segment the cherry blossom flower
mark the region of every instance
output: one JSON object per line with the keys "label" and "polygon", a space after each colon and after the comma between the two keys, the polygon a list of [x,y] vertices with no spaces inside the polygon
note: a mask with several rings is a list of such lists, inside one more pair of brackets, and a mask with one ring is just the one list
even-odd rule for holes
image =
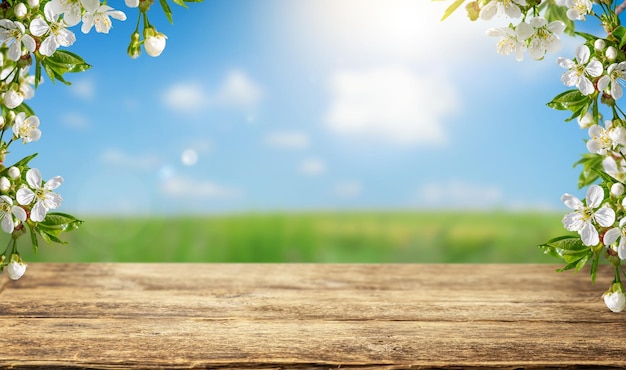
{"label": "cherry blossom flower", "polygon": [[626,161],[620,156],[615,156],[619,159],[617,161],[614,156],[609,155],[602,160],[602,164],[604,172],[605,172],[610,176],[617,180],[622,182],[626,181]]}
{"label": "cherry blossom flower", "polygon": [[557,62],[561,67],[569,69],[568,71],[563,73],[561,80],[566,86],[576,86],[583,95],[589,95],[595,91],[595,88],[589,77],[599,77],[603,71],[603,66],[598,60],[594,59],[590,60],[590,49],[584,44],[577,47],[576,54],[576,61],[561,57],[557,58]]}
{"label": "cherry blossom flower", "polygon": [[534,17],[528,23],[533,27],[533,31],[528,38],[528,46],[529,54],[533,59],[540,60],[544,57],[547,52],[555,52],[559,50],[561,46],[561,41],[558,35],[562,34],[566,27],[564,23],[560,21],[555,21],[548,23],[546,19],[542,17]]}
{"label": "cherry blossom flower", "polygon": [[570,231],[577,231],[581,237],[583,244],[589,246],[596,246],[600,241],[598,232],[593,223],[603,227],[608,227],[613,226],[615,219],[615,213],[613,209],[605,205],[600,207],[604,199],[604,190],[598,185],[591,185],[588,189],[586,195],[586,205],[576,197],[570,194],[564,194],[561,199],[567,207],[574,210],[574,212],[569,213],[564,216],[562,221],[565,228]]}
{"label": "cherry blossom flower", "polygon": [[29,205],[35,203],[30,212],[30,219],[35,222],[40,222],[44,220],[49,210],[57,208],[61,204],[62,200],[60,195],[51,191],[61,186],[63,178],[59,176],[53,177],[42,185],[42,178],[39,170],[35,168],[27,170],[26,177],[28,187],[24,185],[16,192],[16,199],[20,205]]}
{"label": "cherry blossom flower", "polygon": [[603,298],[606,305],[611,311],[617,313],[622,311],[626,305],[626,297],[623,292],[619,291],[615,291],[611,292],[608,292],[603,295]]}
{"label": "cherry blossom flower", "polygon": [[82,16],[83,24],[80,30],[84,33],[88,33],[94,25],[97,33],[108,33],[112,26],[112,23],[109,17],[122,21],[126,20],[126,16],[122,11],[116,10],[107,5],[101,5],[97,2],[96,6],[89,5],[86,9],[86,13]]}
{"label": "cherry blossom flower", "polygon": [[54,0],[50,1],[52,13],[59,15],[63,15],[63,19],[65,24],[69,27],[77,25],[80,21],[83,10],[87,8],[87,6],[95,4],[96,8],[100,4],[100,0]]}
{"label": "cherry blossom flower", "polygon": [[34,52],[36,47],[36,43],[32,36],[26,33],[25,27],[21,22],[8,20],[9,19],[0,19],[0,42],[4,43],[8,47],[7,56],[8,60],[17,61],[22,55],[22,45],[30,52]]}
{"label": "cherry blossom flower", "polygon": [[565,5],[569,8],[566,13],[567,17],[571,20],[586,20],[586,15],[590,13],[592,8],[592,4],[590,0],[567,0]]}
{"label": "cherry blossom flower", "polygon": [[603,243],[608,246],[614,243],[619,239],[619,242],[616,250],[620,259],[625,260],[626,258],[626,228],[624,227],[626,224],[626,216],[619,221],[619,226],[611,229],[606,232],[603,238]]}
{"label": "cherry blossom flower", "polygon": [[504,13],[507,17],[512,18],[520,18],[522,14],[521,11],[520,6],[525,6],[527,5],[525,0],[492,0],[482,7],[479,14],[479,17],[484,20],[491,20],[496,14],[500,14]]}
{"label": "cherry blossom flower", "polygon": [[24,112],[21,112],[16,115],[15,121],[13,125],[13,132],[16,137],[21,139],[24,144],[34,141],[37,141],[41,136],[41,132],[38,128],[40,122],[38,117],[34,115],[26,118]]}
{"label": "cherry blossom flower", "polygon": [[529,37],[533,30],[531,26],[524,22],[522,22],[514,29],[510,27],[492,28],[486,31],[487,36],[500,37],[500,40],[496,43],[497,52],[505,56],[513,53],[517,61],[522,61],[525,50],[527,49],[525,40]]}
{"label": "cherry blossom flower", "polygon": [[14,217],[19,221],[26,221],[27,215],[24,209],[16,205],[14,205],[12,199],[6,195],[0,195],[0,224],[3,231],[9,234],[13,232],[16,224]]}
{"label": "cherry blossom flower", "polygon": [[67,47],[72,45],[76,39],[74,33],[71,31],[66,29],[67,26],[64,19],[59,19],[59,14],[56,14],[53,9],[52,3],[47,3],[44,7],[45,20],[40,17],[38,17],[32,20],[29,28],[32,35],[36,37],[46,36],[39,47],[39,51],[42,55],[47,56],[53,55],[57,48],[61,46]]}
{"label": "cherry blossom flower", "polygon": [[606,155],[607,151],[616,149],[619,145],[626,146],[626,128],[622,127],[623,126],[613,127],[612,121],[608,120],[605,123],[605,128],[595,124],[589,128],[588,133],[591,139],[587,141],[586,146],[591,153],[596,153],[602,155]]}
{"label": "cherry blossom flower", "polygon": [[598,82],[598,90],[603,91],[608,88],[610,94],[614,99],[618,99],[622,97],[623,93],[622,85],[625,81],[626,71],[626,61],[611,64],[607,69],[607,73],[603,76],[602,76]]}
{"label": "cherry blossom flower", "polygon": [[14,258],[12,255],[10,263],[6,267],[9,278],[13,280],[17,280],[21,278],[24,274],[26,270],[27,266],[19,257]]}
{"label": "cherry blossom flower", "polygon": [[164,49],[166,45],[166,41],[167,37],[163,34],[158,32],[153,35],[146,37],[144,44],[145,49],[147,54],[153,57],[156,57],[160,55]]}

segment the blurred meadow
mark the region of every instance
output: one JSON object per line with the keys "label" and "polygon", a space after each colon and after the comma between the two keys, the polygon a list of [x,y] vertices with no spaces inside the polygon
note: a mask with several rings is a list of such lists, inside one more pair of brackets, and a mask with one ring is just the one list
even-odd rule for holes
{"label": "blurred meadow", "polygon": [[108,261],[125,262],[278,262],[419,263],[558,263],[554,258],[542,254],[536,246],[554,236],[564,234],[558,214],[535,212],[412,212],[406,211],[372,212],[251,213],[219,216],[157,217],[119,219],[99,217],[88,218],[82,228],[67,234],[68,245],[48,245],[42,242],[36,256],[24,242],[23,255],[27,261],[68,262]]}

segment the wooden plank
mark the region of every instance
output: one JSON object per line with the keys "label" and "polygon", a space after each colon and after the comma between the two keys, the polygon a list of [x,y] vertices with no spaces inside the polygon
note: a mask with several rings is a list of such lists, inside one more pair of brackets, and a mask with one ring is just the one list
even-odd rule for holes
{"label": "wooden plank", "polygon": [[598,282],[592,286],[588,274],[555,273],[555,265],[370,265],[296,264],[32,264],[24,278],[16,282],[0,279],[0,367],[59,366],[105,368],[133,367],[148,368],[210,367],[215,368],[387,368],[478,367],[482,368],[523,367],[626,367],[626,353],[621,338],[626,337],[625,316],[608,311],[600,298],[610,282],[610,271],[600,271]]}

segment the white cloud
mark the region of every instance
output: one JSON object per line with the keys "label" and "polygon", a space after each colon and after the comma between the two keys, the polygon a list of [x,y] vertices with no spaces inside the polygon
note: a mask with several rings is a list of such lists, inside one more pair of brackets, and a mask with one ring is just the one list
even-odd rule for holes
{"label": "white cloud", "polygon": [[310,144],[309,138],[306,134],[299,132],[274,132],[267,135],[264,140],[266,144],[272,147],[286,149],[295,149],[295,150],[308,148]]}
{"label": "white cloud", "polygon": [[459,104],[456,90],[446,79],[444,75],[433,73],[415,74],[409,67],[394,66],[357,70],[344,70],[336,72],[331,78],[330,85],[332,97],[331,105],[326,117],[327,126],[333,131],[343,134],[369,137],[407,144],[423,143],[436,144],[444,144],[447,138],[442,120],[445,116],[455,112]]}
{"label": "white cloud", "polygon": [[90,127],[90,119],[86,116],[80,113],[76,112],[67,112],[60,117],[61,122],[68,127],[75,129],[84,129]]}
{"label": "white cloud", "polygon": [[317,158],[309,158],[302,161],[299,166],[299,173],[310,176],[318,176],[324,174],[326,170],[326,166],[323,161]]}
{"label": "white cloud", "polygon": [[341,181],[335,184],[334,193],[338,196],[344,198],[352,198],[357,197],[362,193],[362,187],[359,181]]}
{"label": "white cloud", "polygon": [[157,169],[161,162],[159,157],[153,154],[130,154],[115,148],[108,148],[101,153],[100,157],[100,161],[105,164],[122,168],[127,168],[146,171]]}
{"label": "white cloud", "polygon": [[209,98],[201,85],[196,83],[181,83],[171,86],[163,95],[163,100],[166,106],[174,110],[181,111],[189,113],[198,111],[206,108],[209,102]]}
{"label": "white cloud", "polygon": [[95,96],[95,84],[92,80],[88,79],[81,79],[83,80],[74,81],[70,87],[71,93],[80,98],[86,100],[92,100]]}
{"label": "white cloud", "polygon": [[161,191],[169,196],[176,197],[180,197],[188,199],[202,199],[213,198],[211,199],[234,198],[238,197],[242,194],[239,190],[219,185],[210,181],[200,181],[178,175],[165,178],[161,185]]}
{"label": "white cloud", "polygon": [[417,196],[418,205],[428,207],[461,209],[487,209],[502,206],[505,199],[502,189],[493,185],[475,184],[462,181],[450,181],[442,183],[434,182],[426,184],[419,189]]}
{"label": "white cloud", "polygon": [[241,107],[246,108],[255,106],[260,100],[262,96],[262,91],[260,87],[249,78],[243,71],[233,70],[228,73],[225,80],[216,93],[214,98],[217,104],[228,106]]}
{"label": "white cloud", "polygon": [[162,100],[167,107],[176,111],[187,113],[193,113],[215,107],[240,108],[250,108],[255,106],[259,102],[263,95],[260,87],[241,71],[233,70],[226,75],[223,82],[213,92],[200,82],[184,82],[175,84],[166,89],[162,95]]}

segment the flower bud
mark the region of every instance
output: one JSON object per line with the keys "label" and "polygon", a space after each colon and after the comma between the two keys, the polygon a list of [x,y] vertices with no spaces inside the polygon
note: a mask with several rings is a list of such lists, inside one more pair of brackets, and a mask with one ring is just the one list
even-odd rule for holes
{"label": "flower bud", "polygon": [[613,312],[621,312],[626,305],[626,297],[623,292],[619,291],[613,291],[611,292],[607,292],[603,295],[604,301],[607,307]]}
{"label": "flower bud", "polygon": [[135,8],[139,6],[139,0],[125,0],[125,2],[126,6],[131,8]]}
{"label": "flower bud", "polygon": [[141,52],[140,43],[139,41],[140,35],[138,32],[134,32],[131,36],[131,41],[128,47],[127,52],[130,57],[134,59],[138,57],[140,57],[139,56]]}
{"label": "flower bud", "polygon": [[9,190],[11,186],[11,184],[9,180],[5,177],[4,176],[0,178],[0,191],[5,192]]}
{"label": "flower bud", "polygon": [[617,51],[615,47],[611,46],[609,46],[606,51],[605,54],[607,58],[611,61],[615,60],[617,57]]}
{"label": "flower bud", "polygon": [[20,175],[20,171],[18,167],[13,166],[8,169],[8,174],[11,179],[17,179]]}
{"label": "flower bud", "polygon": [[27,266],[16,253],[11,256],[11,262],[7,266],[6,270],[9,278],[13,280],[17,280],[23,276],[26,270]]}
{"label": "flower bud", "polygon": [[579,126],[581,129],[585,129],[590,127],[595,124],[592,113],[588,112],[583,116],[582,120],[579,116],[578,121]]}
{"label": "flower bud", "polygon": [[35,8],[35,7],[39,6],[39,0],[27,0],[28,4],[31,8]]}
{"label": "flower bud", "polygon": [[5,106],[10,109],[13,109],[17,107],[22,104],[24,98],[23,94],[15,90],[11,89],[7,91],[6,91],[3,96]]}
{"label": "flower bud", "polygon": [[14,8],[14,12],[15,16],[19,19],[23,19],[27,14],[27,12],[28,12],[25,4],[23,3],[17,3]]}
{"label": "flower bud", "polygon": [[153,57],[156,57],[160,55],[164,49],[166,45],[166,41],[167,37],[164,34],[156,32],[153,36],[146,37],[144,41],[144,47],[147,54]]}
{"label": "flower bud", "polygon": [[625,189],[623,184],[621,183],[614,183],[611,187],[610,194],[611,192],[611,195],[617,198],[624,194]]}
{"label": "flower bud", "polygon": [[606,44],[604,40],[602,39],[596,39],[594,43],[594,49],[598,51],[603,51],[606,46]]}

